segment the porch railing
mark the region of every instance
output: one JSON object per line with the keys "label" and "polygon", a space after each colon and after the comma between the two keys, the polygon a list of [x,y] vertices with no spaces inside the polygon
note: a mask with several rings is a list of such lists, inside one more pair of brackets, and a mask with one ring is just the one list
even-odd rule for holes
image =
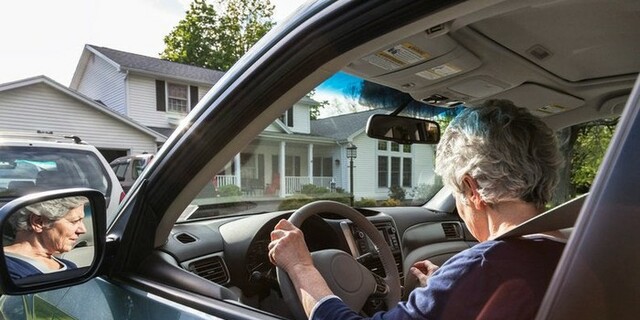
{"label": "porch railing", "polygon": [[297,193],[301,191],[303,186],[308,184],[312,184],[323,187],[330,188],[331,186],[332,177],[323,177],[315,176],[311,179],[307,176],[285,176],[285,193],[290,194]]}
{"label": "porch railing", "polygon": [[226,185],[237,185],[236,180],[236,176],[234,175],[216,175],[214,179],[215,179],[215,185],[219,188]]}

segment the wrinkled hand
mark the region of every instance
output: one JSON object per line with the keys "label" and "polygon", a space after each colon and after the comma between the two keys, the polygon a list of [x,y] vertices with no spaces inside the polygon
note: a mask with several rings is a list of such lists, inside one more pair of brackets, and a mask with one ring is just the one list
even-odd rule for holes
{"label": "wrinkled hand", "polygon": [[435,271],[440,267],[432,263],[428,259],[423,261],[419,261],[415,263],[410,269],[411,273],[419,280],[421,286],[426,286],[428,280]]}
{"label": "wrinkled hand", "polygon": [[296,266],[313,266],[312,258],[304,240],[304,236],[301,230],[297,228],[287,220],[283,219],[279,221],[270,235],[271,241],[268,246],[269,252],[269,256],[271,263],[283,269],[288,273],[294,270]]}

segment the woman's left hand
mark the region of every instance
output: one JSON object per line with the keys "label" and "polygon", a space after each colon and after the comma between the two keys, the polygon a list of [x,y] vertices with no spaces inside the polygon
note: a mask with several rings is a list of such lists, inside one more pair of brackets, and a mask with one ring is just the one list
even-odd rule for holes
{"label": "woman's left hand", "polygon": [[271,241],[268,246],[270,261],[275,265],[283,269],[288,273],[292,272],[299,266],[313,266],[313,264],[310,253],[306,245],[302,231],[285,219],[279,221],[270,235]]}

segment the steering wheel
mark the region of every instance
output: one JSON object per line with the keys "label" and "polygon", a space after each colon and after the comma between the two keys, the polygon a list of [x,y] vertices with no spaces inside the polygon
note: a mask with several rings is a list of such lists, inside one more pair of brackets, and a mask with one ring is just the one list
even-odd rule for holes
{"label": "steering wheel", "polygon": [[[392,307],[400,301],[401,289],[399,275],[392,252],[384,239],[373,224],[360,213],[351,207],[335,201],[317,201],[308,204],[296,210],[288,220],[299,229],[306,219],[319,213],[330,212],[341,216],[350,220],[366,234],[376,247],[384,269],[386,277],[383,278],[375,274],[356,261],[354,257],[343,251],[335,249],[322,250],[311,253],[314,264],[327,283],[332,292],[343,300],[352,310],[360,311],[371,295],[383,299],[388,307]],[[276,271],[278,281],[283,297],[295,319],[307,319],[306,315],[293,284],[285,271],[277,267]]]}

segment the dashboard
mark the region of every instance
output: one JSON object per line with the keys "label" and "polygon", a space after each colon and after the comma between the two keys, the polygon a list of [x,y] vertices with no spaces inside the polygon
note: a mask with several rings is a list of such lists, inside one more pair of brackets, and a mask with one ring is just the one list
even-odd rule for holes
{"label": "dashboard", "polygon": [[[228,217],[179,223],[175,225],[167,242],[160,250],[163,255],[171,257],[178,268],[207,280],[198,285],[211,287],[227,293],[223,296],[266,311],[285,316],[288,310],[278,310],[287,306],[282,302],[274,266],[269,262],[267,246],[270,241],[270,233],[280,220],[289,218],[292,211],[282,212],[272,212],[243,216]],[[392,208],[375,208],[385,210],[358,209],[376,228],[390,247],[403,285],[406,285],[404,275],[415,259],[429,257],[432,253],[414,254],[428,247],[445,243],[450,247],[445,254],[452,255],[469,247],[473,240],[468,238],[456,215],[433,212],[421,207],[396,207]],[[366,234],[350,221],[330,213],[325,213],[308,218],[301,227],[309,250],[338,249],[349,253],[368,269],[381,276],[385,275],[375,247]],[[184,274],[162,281],[181,282]],[[445,226],[453,224],[455,233],[447,232]],[[211,288],[203,287],[202,292],[211,292]],[[193,282],[184,285],[193,286]]]}

